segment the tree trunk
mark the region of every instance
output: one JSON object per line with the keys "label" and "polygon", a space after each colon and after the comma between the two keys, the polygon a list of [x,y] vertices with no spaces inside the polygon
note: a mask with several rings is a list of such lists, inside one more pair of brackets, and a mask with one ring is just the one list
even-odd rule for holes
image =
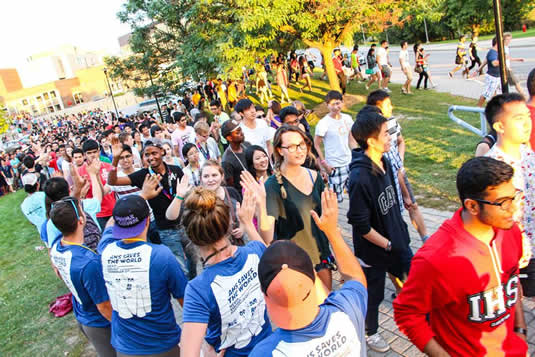
{"label": "tree trunk", "polygon": [[472,38],[477,37],[479,37],[480,29],[481,25],[479,24],[472,24],[471,26],[472,34]]}
{"label": "tree trunk", "polygon": [[319,49],[323,57],[324,64],[329,82],[331,90],[336,90],[341,92],[341,90],[339,82],[334,65],[332,59],[333,52],[334,46],[332,43],[327,43],[322,45]]}

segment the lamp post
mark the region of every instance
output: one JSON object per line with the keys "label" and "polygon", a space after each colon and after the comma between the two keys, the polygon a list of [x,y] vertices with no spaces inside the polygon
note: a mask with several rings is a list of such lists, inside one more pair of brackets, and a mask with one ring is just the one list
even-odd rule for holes
{"label": "lamp post", "polygon": [[502,93],[509,93],[508,88],[506,67],[504,46],[503,39],[503,28],[501,7],[500,0],[493,0],[494,15],[495,21],[496,41],[497,39],[498,51],[499,63],[500,75],[501,81]]}
{"label": "lamp post", "polygon": [[107,68],[103,68],[105,69],[103,70],[105,75],[107,84],[108,86],[109,92],[111,96],[115,111],[116,115],[116,119],[118,119],[119,118],[118,111],[114,98],[114,97],[109,80],[107,70]]}
{"label": "lamp post", "polygon": [[429,39],[427,25],[425,17],[423,19],[425,31],[426,39],[426,43],[429,43]]}

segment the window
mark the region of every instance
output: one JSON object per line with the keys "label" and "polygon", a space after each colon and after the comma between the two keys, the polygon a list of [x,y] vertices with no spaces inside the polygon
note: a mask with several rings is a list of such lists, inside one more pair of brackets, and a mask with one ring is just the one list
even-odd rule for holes
{"label": "window", "polygon": [[81,93],[77,92],[78,93],[73,93],[73,97],[74,101],[75,104],[79,104],[84,102],[83,97]]}
{"label": "window", "polygon": [[49,95],[46,91],[44,94],[43,92],[43,96],[44,100],[49,100]]}
{"label": "window", "polygon": [[52,98],[56,98],[56,92],[54,91],[50,91],[50,97]]}
{"label": "window", "polygon": [[42,96],[37,96],[36,98],[38,102],[43,102],[43,100]]}
{"label": "window", "polygon": [[22,101],[22,105],[25,106],[27,106],[29,103],[27,99],[23,99]]}

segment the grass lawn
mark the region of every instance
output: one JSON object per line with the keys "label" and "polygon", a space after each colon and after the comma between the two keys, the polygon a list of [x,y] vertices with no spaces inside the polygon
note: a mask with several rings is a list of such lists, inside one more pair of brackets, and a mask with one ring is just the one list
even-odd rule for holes
{"label": "grass lawn", "polygon": [[[34,248],[42,244],[35,229],[23,216],[19,207],[26,194],[22,191],[0,198],[0,230],[1,234],[0,245],[0,320],[2,324],[0,331],[0,356],[77,356],[86,355],[87,342],[79,331],[72,313],[62,318],[56,318],[48,313],[48,305],[54,298],[67,292],[67,288],[55,275],[51,269],[46,250],[38,251]],[[475,105],[475,101],[432,91],[418,91],[412,96],[401,96],[399,85],[391,84],[394,113],[400,120],[407,145],[406,168],[421,206],[449,210],[457,208],[455,184],[456,171],[464,161],[471,157],[479,140],[477,136],[463,129],[448,119],[446,110],[451,104]],[[323,116],[326,111],[323,99],[328,90],[328,83],[315,78],[313,82],[313,93],[300,93],[293,84],[289,92],[291,98],[303,101],[309,109],[314,109],[317,118]],[[350,82],[345,110],[353,117],[363,105],[366,93],[363,83]],[[466,117],[474,126],[478,119],[475,115]],[[280,98],[279,88],[273,85],[274,97]]]}
{"label": "grass lawn", "polygon": [[27,221],[20,210],[20,205],[27,194],[22,190],[0,198],[0,319],[2,327],[0,329],[0,356],[65,356],[66,351],[71,356],[78,356],[85,347],[85,338],[81,337],[73,313],[61,318],[56,318],[48,312],[48,304],[58,296],[68,292],[63,282],[57,278],[51,268],[46,250],[37,251],[34,247],[43,245],[34,226]]}
{"label": "grass lawn", "polygon": [[[421,206],[446,210],[454,210],[458,205],[455,183],[456,173],[461,164],[473,156],[476,146],[480,139],[475,135],[456,124],[447,117],[447,110],[450,104],[476,106],[475,100],[429,90],[415,91],[415,95],[409,96],[400,94],[400,85],[390,83],[389,88],[393,91],[392,100],[394,107],[394,115],[398,116],[407,148],[405,165],[416,195]],[[294,85],[290,85],[289,94],[292,100],[298,99],[304,102],[308,109],[314,108],[320,118],[327,112],[322,100],[329,89],[328,82],[320,80],[317,72],[313,81],[313,93],[301,93]],[[348,104],[345,111],[354,118],[356,113],[362,108],[367,93],[363,84],[352,81],[348,87],[347,93],[351,94],[346,102]],[[457,113],[457,115],[477,127],[479,123],[479,116],[469,113],[465,114]],[[281,97],[277,86],[273,86],[273,93],[276,99]],[[377,88],[375,83],[371,89]]]}

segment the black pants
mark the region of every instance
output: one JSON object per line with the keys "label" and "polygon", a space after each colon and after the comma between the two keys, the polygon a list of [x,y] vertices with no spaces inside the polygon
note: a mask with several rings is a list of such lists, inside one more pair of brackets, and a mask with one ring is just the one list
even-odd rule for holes
{"label": "black pants", "polygon": [[419,74],[419,78],[417,84],[417,89],[419,89],[421,84],[422,79],[425,78],[424,83],[424,88],[428,89],[427,88],[428,84],[427,86],[429,76],[427,72],[424,70],[420,73]]}
{"label": "black pants", "polygon": [[471,64],[469,68],[468,69],[468,70],[472,70],[475,66],[477,63],[480,68],[481,64],[481,61],[479,57],[473,57],[475,58],[471,60]]}
{"label": "black pants", "polygon": [[111,327],[98,328],[86,326],[78,323],[79,327],[83,333],[95,349],[99,357],[116,357],[116,352],[111,343]]}
{"label": "black pants", "polygon": [[337,76],[339,80],[341,89],[342,89],[342,94],[344,94],[346,93],[346,89],[347,79],[343,71],[338,73],[337,72]]}
{"label": "black pants", "polygon": [[379,325],[378,320],[378,316],[380,303],[384,300],[385,281],[387,272],[404,281],[408,275],[410,267],[410,263],[412,258],[412,252],[409,247],[408,250],[395,264],[388,267],[362,267],[367,280],[368,300],[368,308],[366,318],[366,332],[368,336],[374,335],[378,330]]}

